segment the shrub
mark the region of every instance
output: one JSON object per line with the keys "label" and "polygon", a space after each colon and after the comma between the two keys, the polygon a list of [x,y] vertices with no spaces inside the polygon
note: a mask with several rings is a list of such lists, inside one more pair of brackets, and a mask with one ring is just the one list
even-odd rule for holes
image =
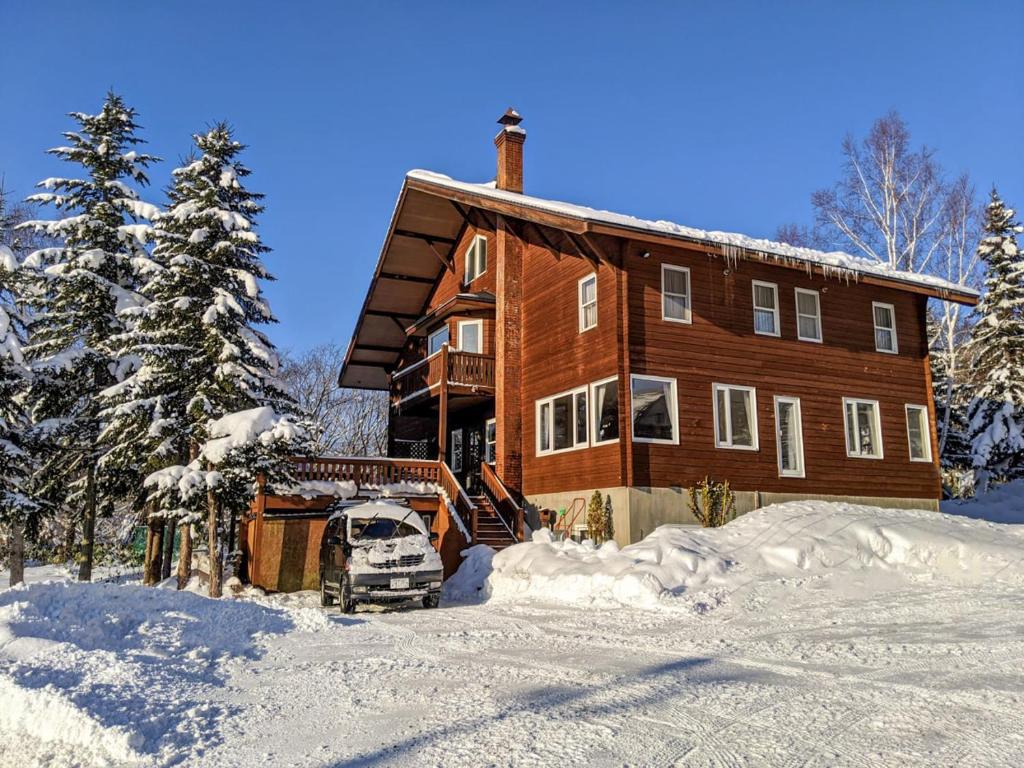
{"label": "shrub", "polygon": [[720,527],[735,518],[735,497],[727,482],[717,483],[711,480],[706,476],[701,482],[689,490],[690,504],[690,511],[703,527]]}

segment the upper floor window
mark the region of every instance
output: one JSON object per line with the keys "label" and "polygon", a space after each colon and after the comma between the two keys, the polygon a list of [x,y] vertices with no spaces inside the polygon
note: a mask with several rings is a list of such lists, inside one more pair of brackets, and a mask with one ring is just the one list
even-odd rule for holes
{"label": "upper floor window", "polygon": [[756,390],[751,387],[731,385],[713,384],[716,447],[752,450],[758,450],[758,435],[756,415]]}
{"label": "upper floor window", "polygon": [[664,320],[685,323],[691,323],[690,271],[688,268],[665,264],[662,264],[661,276],[662,282],[662,308]]}
{"label": "upper floor window", "polygon": [[776,336],[780,336],[779,323],[779,313],[778,288],[776,284],[759,281],[752,281],[754,317],[754,329],[756,334]]}
{"label": "upper floor window", "polygon": [[926,406],[907,404],[906,411],[910,461],[931,462],[931,446],[928,413]]}
{"label": "upper floor window", "polygon": [[678,414],[678,404],[675,379],[645,375],[631,375],[631,399],[632,433],[633,440],[638,442],[679,444]]}
{"label": "upper floor window", "polygon": [[442,346],[449,343],[449,327],[446,325],[433,332],[428,336],[428,355],[432,355],[441,350]]}
{"label": "upper floor window", "polygon": [[476,235],[466,252],[466,257],[465,282],[468,283],[480,276],[487,270],[487,239],[482,235]]}
{"label": "upper floor window", "polygon": [[537,401],[537,453],[541,454],[585,447],[588,443],[588,387],[582,388]]}
{"label": "upper floor window", "polygon": [[469,320],[458,322],[458,334],[459,350],[465,352],[478,353],[482,353],[482,320]]}
{"label": "upper floor window", "polygon": [[592,444],[596,445],[604,443],[618,441],[619,435],[618,378],[615,377],[592,384],[590,389],[592,406],[594,411],[592,429]]}
{"label": "upper floor window", "polygon": [[597,276],[593,273],[579,280],[578,286],[579,308],[579,328],[580,332],[596,327],[598,321],[597,308]]}
{"label": "upper floor window", "polygon": [[882,459],[883,455],[878,401],[843,398],[846,436],[847,456],[854,457]]}
{"label": "upper floor window", "polygon": [[873,302],[873,313],[875,344],[877,351],[893,354],[898,354],[898,346],[895,322],[895,313],[893,304]]}
{"label": "upper floor window", "polygon": [[819,295],[817,291],[795,288],[798,340],[818,342],[822,342],[821,316]]}

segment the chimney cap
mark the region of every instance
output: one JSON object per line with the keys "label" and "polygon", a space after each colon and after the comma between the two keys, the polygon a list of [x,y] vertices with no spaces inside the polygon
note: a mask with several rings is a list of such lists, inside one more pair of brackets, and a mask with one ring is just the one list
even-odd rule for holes
{"label": "chimney cap", "polygon": [[512,126],[518,126],[523,118],[514,108],[510,106],[503,115],[499,118],[497,122],[507,127]]}

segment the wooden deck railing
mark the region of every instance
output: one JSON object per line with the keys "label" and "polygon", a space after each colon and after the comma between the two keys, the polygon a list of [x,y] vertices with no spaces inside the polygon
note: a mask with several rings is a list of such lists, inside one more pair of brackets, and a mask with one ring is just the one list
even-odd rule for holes
{"label": "wooden deck railing", "polygon": [[445,379],[450,386],[476,388],[482,390],[494,389],[495,384],[495,361],[493,356],[452,350],[445,346],[439,351],[424,359],[393,373],[391,381],[392,401],[398,403],[420,393],[431,391],[442,383],[442,372],[447,372]]}
{"label": "wooden deck railing", "polygon": [[489,463],[483,462],[481,466],[481,481],[497,512],[501,517],[517,541],[524,541],[524,511],[507,489]]}
{"label": "wooden deck railing", "polygon": [[430,482],[444,486],[442,479],[442,463],[437,461],[406,459],[394,459],[383,457],[333,457],[329,458],[293,458],[295,478],[300,481],[313,480],[339,482],[337,481],[353,481],[357,487],[405,482]]}

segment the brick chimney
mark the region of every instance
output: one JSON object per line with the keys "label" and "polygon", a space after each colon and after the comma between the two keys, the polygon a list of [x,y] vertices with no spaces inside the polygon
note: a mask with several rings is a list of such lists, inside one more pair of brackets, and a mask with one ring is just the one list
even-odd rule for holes
{"label": "brick chimney", "polygon": [[497,167],[496,188],[517,193],[523,193],[523,148],[526,138],[526,131],[518,125],[523,118],[510,106],[497,122],[503,126],[494,140],[497,151]]}

